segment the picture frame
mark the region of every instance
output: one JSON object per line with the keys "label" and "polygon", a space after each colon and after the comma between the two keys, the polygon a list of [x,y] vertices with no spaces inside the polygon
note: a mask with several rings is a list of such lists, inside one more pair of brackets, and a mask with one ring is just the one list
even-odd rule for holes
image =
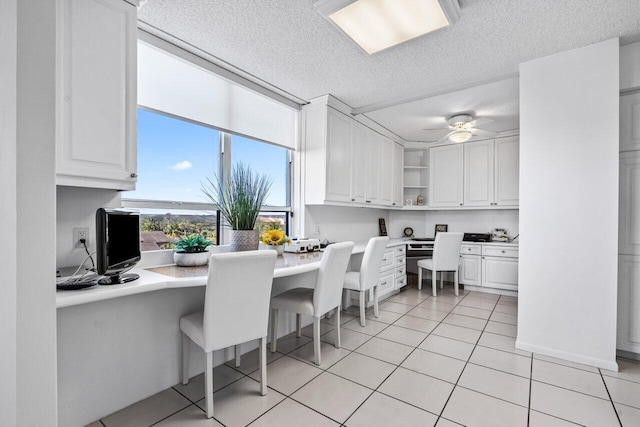
{"label": "picture frame", "polygon": [[435,227],[435,231],[434,236],[437,235],[438,232],[447,232],[448,230],[448,224],[436,224]]}
{"label": "picture frame", "polygon": [[379,230],[380,236],[385,236],[389,235],[387,233],[386,223],[384,218],[379,218]]}

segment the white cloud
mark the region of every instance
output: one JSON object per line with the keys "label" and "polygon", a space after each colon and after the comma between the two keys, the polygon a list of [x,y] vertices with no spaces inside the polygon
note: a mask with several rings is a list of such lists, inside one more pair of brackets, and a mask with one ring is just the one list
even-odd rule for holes
{"label": "white cloud", "polygon": [[172,166],[169,166],[169,168],[175,171],[180,171],[188,169],[192,167],[192,163],[186,160],[179,162]]}

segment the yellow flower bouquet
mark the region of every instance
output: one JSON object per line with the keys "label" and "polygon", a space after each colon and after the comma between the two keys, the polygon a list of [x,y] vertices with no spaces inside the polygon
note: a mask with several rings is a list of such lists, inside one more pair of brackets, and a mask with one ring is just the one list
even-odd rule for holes
{"label": "yellow flower bouquet", "polygon": [[276,229],[271,230],[267,231],[262,235],[261,240],[263,244],[271,246],[278,246],[291,243],[290,238],[286,236],[286,235],[283,231]]}

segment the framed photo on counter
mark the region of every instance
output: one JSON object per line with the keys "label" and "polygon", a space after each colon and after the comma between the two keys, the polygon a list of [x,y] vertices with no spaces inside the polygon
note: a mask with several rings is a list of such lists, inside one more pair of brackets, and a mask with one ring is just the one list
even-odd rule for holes
{"label": "framed photo on counter", "polygon": [[435,227],[435,231],[434,236],[437,235],[438,232],[447,232],[448,230],[448,225],[446,224],[436,224]]}

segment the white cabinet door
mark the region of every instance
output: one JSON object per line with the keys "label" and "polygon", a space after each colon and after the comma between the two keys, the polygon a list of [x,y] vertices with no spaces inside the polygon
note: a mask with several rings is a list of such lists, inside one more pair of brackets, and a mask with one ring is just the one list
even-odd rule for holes
{"label": "white cabinet door", "polygon": [[467,285],[480,286],[482,285],[481,270],[481,256],[461,256],[460,260],[459,277],[459,283]]}
{"label": "white cabinet door", "polygon": [[640,151],[634,151],[632,152],[625,152],[620,154],[620,179],[619,186],[620,190],[619,229],[619,253],[631,255],[640,255]]}
{"label": "white cabinet door", "polygon": [[494,144],[493,140],[464,143],[464,206],[489,206],[494,204]]}
{"label": "white cabinet door", "polygon": [[57,184],[88,187],[130,190],[135,188],[137,167],[136,152],[136,116],[137,102],[136,83],[137,45],[137,8],[123,0],[63,0],[58,29],[61,42],[57,53],[59,58],[58,77],[56,164]]}
{"label": "white cabinet door", "polygon": [[366,134],[366,157],[365,161],[366,171],[365,196],[365,202],[368,204],[379,204],[379,192],[381,175],[380,170],[381,139],[379,134],[373,130],[367,129]]}
{"label": "white cabinet door", "polygon": [[636,150],[640,149],[640,93],[633,93],[635,94],[621,96],[620,101],[620,151]]}
{"label": "white cabinet door", "polygon": [[488,257],[482,257],[482,286],[493,288],[517,291],[518,283],[518,258],[512,258]]}
{"label": "white cabinet door", "polygon": [[387,206],[391,206],[393,201],[393,186],[394,164],[393,160],[394,146],[395,145],[394,141],[384,136],[380,136],[380,147],[381,147],[379,164],[380,164],[380,195],[378,204]]}
{"label": "white cabinet door", "polygon": [[393,193],[392,206],[403,206],[403,189],[404,167],[404,147],[394,142],[393,151],[393,166],[392,170],[393,188]]}
{"label": "white cabinet door", "polygon": [[331,109],[328,110],[327,138],[327,163],[326,186],[326,200],[342,202],[349,202],[351,198],[351,143],[352,121],[347,117],[342,114]]}
{"label": "white cabinet door", "polygon": [[459,144],[431,148],[429,155],[429,196],[428,205],[431,207],[454,207],[463,205],[463,145]]}
{"label": "white cabinet door", "polygon": [[519,137],[509,137],[507,138],[500,138],[495,140],[495,197],[494,204],[501,206],[517,206],[519,203]]}
{"label": "white cabinet door", "polygon": [[640,352],[640,256],[635,256],[623,255],[619,257],[618,292],[618,321],[617,348],[623,350],[638,353]]}
{"label": "white cabinet door", "polygon": [[351,202],[360,203],[365,203],[366,171],[366,130],[364,126],[356,122],[353,125],[352,139],[351,144]]}

